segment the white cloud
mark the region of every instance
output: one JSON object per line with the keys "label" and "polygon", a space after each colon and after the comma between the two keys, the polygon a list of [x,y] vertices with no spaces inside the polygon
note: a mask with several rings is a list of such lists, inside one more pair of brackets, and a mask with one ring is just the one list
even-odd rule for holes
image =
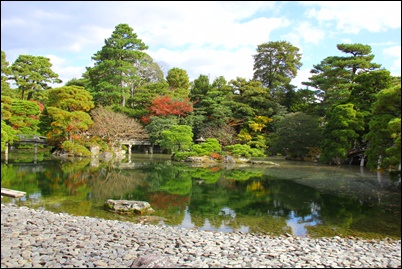
{"label": "white cloud", "polygon": [[377,32],[389,29],[401,28],[401,1],[367,1],[363,4],[359,1],[308,1],[301,3],[315,7],[307,11],[307,17],[317,19],[320,23],[333,22],[336,24],[336,29],[346,33],[354,33],[356,34],[363,30],[366,30],[370,32]]}
{"label": "white cloud", "polygon": [[296,26],[296,31],[302,38],[306,43],[311,43],[316,44],[320,43],[325,36],[324,32],[323,30],[316,27],[307,22],[302,22],[297,28]]}
{"label": "white cloud", "polygon": [[85,71],[86,71],[85,67],[81,67],[71,66],[68,65],[68,60],[54,55],[46,55],[45,57],[49,58],[52,65],[51,70],[52,68],[52,71],[59,75],[59,80],[60,78],[63,82],[60,84],[56,84],[50,85],[53,87],[59,87],[63,85],[68,81],[73,78],[80,78]]}
{"label": "white cloud", "polygon": [[304,68],[306,69],[302,69],[298,70],[298,74],[297,74],[296,78],[293,79],[291,83],[298,89],[303,89],[307,87],[301,84],[303,82],[308,82],[310,77],[313,75],[310,73],[310,69]]}
{"label": "white cloud", "polygon": [[400,76],[401,74],[401,46],[394,46],[383,50],[383,53],[385,57],[393,59],[392,64],[390,68],[391,73],[396,76]]}
{"label": "white cloud", "polygon": [[247,79],[251,79],[253,75],[253,60],[252,55],[256,53],[254,48],[243,48],[241,49],[232,51],[224,50],[200,49],[192,49],[184,51],[173,51],[165,49],[160,49],[150,54],[154,60],[169,63],[169,69],[176,67],[186,70],[191,81],[199,77],[199,75],[205,75],[210,76],[211,83],[216,77],[223,76],[228,81],[237,77],[243,77]]}

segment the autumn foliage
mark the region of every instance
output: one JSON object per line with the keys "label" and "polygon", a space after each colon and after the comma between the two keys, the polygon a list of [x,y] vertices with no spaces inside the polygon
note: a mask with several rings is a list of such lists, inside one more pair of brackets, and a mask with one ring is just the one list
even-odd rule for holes
{"label": "autumn foliage", "polygon": [[148,116],[144,116],[142,119],[144,123],[149,123],[149,118],[152,116],[164,116],[173,115],[185,117],[188,113],[193,111],[193,107],[191,103],[188,98],[183,101],[177,100],[172,100],[170,96],[162,96],[156,98],[151,101],[151,106],[146,109],[150,111],[150,113]]}

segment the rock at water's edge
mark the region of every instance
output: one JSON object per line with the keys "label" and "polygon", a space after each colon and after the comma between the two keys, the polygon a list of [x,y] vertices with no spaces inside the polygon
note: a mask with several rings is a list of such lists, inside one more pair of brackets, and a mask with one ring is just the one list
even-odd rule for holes
{"label": "rock at water's edge", "polygon": [[149,203],[145,201],[140,201],[120,200],[116,200],[108,199],[105,203],[105,207],[108,211],[126,214],[134,213],[138,214],[142,214],[148,212],[152,212],[154,211],[151,207]]}

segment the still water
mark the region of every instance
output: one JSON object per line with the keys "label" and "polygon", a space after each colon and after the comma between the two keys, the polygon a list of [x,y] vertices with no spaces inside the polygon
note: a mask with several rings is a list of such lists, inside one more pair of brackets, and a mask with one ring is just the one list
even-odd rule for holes
{"label": "still water", "polygon": [[[154,224],[195,229],[228,232],[259,233],[277,235],[286,233],[298,236],[357,236],[367,238],[401,238],[401,192],[397,182],[389,178],[387,173],[373,172],[364,167],[354,166],[332,166],[310,163],[287,161],[282,158],[274,157],[263,159],[273,161],[275,165],[260,164],[236,165],[232,164],[202,165],[172,162],[167,154],[132,154],[131,158],[113,162],[102,162],[97,159],[79,158],[68,160],[58,160],[46,158],[32,159],[10,158],[6,163],[2,158],[1,171],[1,187],[27,192],[26,196],[22,198],[3,197],[2,203],[10,203],[78,215],[137,222],[148,222]],[[103,206],[107,199],[122,199],[148,201],[155,211],[151,216],[121,215],[106,211]]]}

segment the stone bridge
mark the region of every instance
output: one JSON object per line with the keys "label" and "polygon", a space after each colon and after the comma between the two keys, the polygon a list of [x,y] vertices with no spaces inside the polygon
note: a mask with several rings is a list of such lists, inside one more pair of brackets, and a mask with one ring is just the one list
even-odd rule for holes
{"label": "stone bridge", "polygon": [[152,142],[148,140],[130,139],[121,139],[123,140],[118,140],[118,143],[128,146],[128,152],[130,156],[131,154],[132,145],[133,146],[145,146],[145,152],[153,153],[153,146]]}
{"label": "stone bridge", "polygon": [[47,143],[46,137],[43,136],[33,135],[20,134],[19,136],[18,134],[19,139],[18,141],[14,141],[15,144],[41,144],[46,145]]}

